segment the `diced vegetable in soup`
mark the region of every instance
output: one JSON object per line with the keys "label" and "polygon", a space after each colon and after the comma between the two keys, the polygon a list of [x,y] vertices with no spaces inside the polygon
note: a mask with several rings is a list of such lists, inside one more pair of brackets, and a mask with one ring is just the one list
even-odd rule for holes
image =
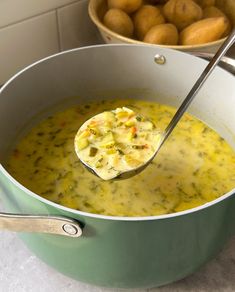
{"label": "diced vegetable in soup", "polygon": [[156,127],[152,121],[136,113],[132,110],[126,107],[122,107],[111,111],[105,111],[91,118],[82,125],[75,137],[75,149],[79,159],[89,167],[95,171],[98,176],[105,180],[112,179],[127,171],[134,170],[143,165],[152,158],[160,143],[161,139],[161,133]]}
{"label": "diced vegetable in soup", "polygon": [[[202,122],[186,113],[169,138],[150,165],[141,173],[127,180],[113,181],[104,181],[87,171],[77,157],[74,148],[74,138],[81,125],[91,117],[101,112],[124,106],[152,120],[160,130],[164,130],[175,112],[173,108],[155,103],[137,100],[104,100],[102,101],[71,107],[61,112],[55,113],[32,128],[18,143],[8,159],[8,170],[19,182],[34,192],[49,200],[68,207],[87,212],[106,215],[119,216],[150,216],[177,212],[195,207],[217,198],[235,187],[235,154],[232,148],[214,131]],[[97,150],[90,150],[93,156]]]}

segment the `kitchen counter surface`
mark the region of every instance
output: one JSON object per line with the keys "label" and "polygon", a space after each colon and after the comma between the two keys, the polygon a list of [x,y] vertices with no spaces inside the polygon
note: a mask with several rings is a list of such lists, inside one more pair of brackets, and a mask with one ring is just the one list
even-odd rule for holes
{"label": "kitchen counter surface", "polygon": [[63,275],[51,268],[41,261],[33,254],[27,248],[14,232],[1,231],[0,234],[0,260],[0,292],[85,292],[119,292],[123,291],[132,292],[205,292],[210,291],[235,292],[235,236],[230,239],[218,256],[205,265],[200,270],[184,279],[172,284],[159,288],[132,290],[102,288],[93,286],[78,282]]}
{"label": "kitchen counter surface", "polygon": [[[16,234],[1,230],[0,235],[0,285],[0,292],[68,292],[72,291],[81,292],[120,292],[122,291],[137,292],[207,292],[212,291],[235,292],[235,236],[231,238],[217,257],[212,260],[198,271],[192,275],[175,283],[159,288],[134,290],[112,289],[96,287],[78,282],[63,275],[49,267],[41,261],[29,251],[22,241],[18,238]],[[235,58],[235,46],[233,46],[228,55]]]}

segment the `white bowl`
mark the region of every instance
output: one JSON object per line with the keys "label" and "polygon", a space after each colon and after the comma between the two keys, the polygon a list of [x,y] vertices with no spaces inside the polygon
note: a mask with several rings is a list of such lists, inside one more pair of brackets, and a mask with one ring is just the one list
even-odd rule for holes
{"label": "white bowl", "polygon": [[[125,37],[119,34],[114,32],[105,26],[102,21],[104,15],[108,9],[106,0],[90,0],[88,9],[89,15],[91,19],[97,27],[105,43],[112,44],[117,44],[124,43],[131,44],[145,44],[147,43],[138,40]],[[165,45],[157,45],[155,46],[174,49],[182,51],[190,51],[215,53],[225,39],[226,38],[216,41],[204,44],[196,45],[186,45],[188,46],[178,45],[171,46]]]}

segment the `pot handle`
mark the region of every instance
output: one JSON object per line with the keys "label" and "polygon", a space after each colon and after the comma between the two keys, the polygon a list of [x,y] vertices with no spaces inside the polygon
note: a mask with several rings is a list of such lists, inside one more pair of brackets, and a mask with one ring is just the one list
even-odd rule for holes
{"label": "pot handle", "polygon": [[[225,56],[223,57],[222,57],[219,63],[219,66],[223,67],[226,70],[235,75],[235,59]],[[202,52],[190,52],[190,54],[194,55],[194,56],[202,58],[209,61],[213,58],[214,54]]]}
{"label": "pot handle", "polygon": [[65,217],[56,216],[36,215],[24,215],[18,214],[0,213],[0,229],[4,229],[9,231],[22,232],[30,232],[45,233],[61,235],[72,237],[80,237],[82,234],[82,229],[80,223],[75,220],[70,219]]}

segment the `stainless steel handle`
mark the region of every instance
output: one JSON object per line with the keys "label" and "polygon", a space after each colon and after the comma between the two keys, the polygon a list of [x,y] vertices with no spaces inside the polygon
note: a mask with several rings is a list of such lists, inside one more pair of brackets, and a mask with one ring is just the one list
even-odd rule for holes
{"label": "stainless steel handle", "polygon": [[70,219],[65,217],[56,216],[36,215],[27,215],[3,213],[0,213],[0,229],[4,229],[9,231],[22,232],[30,232],[45,233],[61,235],[72,237],[78,237],[82,235],[82,229],[79,223],[75,220]]}
{"label": "stainless steel handle", "polygon": [[[186,97],[181,104],[171,120],[165,130],[163,134],[163,137],[153,157],[155,157],[155,156],[160,148],[164,143],[180,120],[183,115],[191,103],[197,95],[197,94],[211,73],[230,47],[235,43],[235,28],[222,44],[216,53],[207,65],[191,89]],[[150,161],[153,159],[152,157]]]}
{"label": "stainless steel handle", "polygon": [[[225,56],[223,57],[222,57],[218,65],[222,67],[231,73],[235,75],[235,59]],[[214,54],[202,52],[190,52],[190,54],[191,54],[198,57],[202,58],[209,61],[214,57]]]}

